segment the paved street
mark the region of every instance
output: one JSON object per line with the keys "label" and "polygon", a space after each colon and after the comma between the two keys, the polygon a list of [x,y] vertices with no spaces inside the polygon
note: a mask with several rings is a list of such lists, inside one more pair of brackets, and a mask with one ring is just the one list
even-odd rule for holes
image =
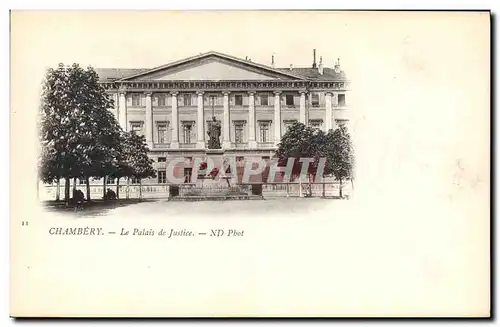
{"label": "paved street", "polygon": [[216,215],[219,217],[224,217],[233,218],[239,215],[261,216],[271,214],[308,214],[314,210],[321,209],[334,203],[345,203],[346,201],[330,199],[312,198],[277,198],[265,200],[243,200],[209,201],[182,202],[162,200],[144,200],[140,202],[136,199],[127,201],[125,200],[102,202],[104,201],[95,201],[89,206],[76,210],[72,207],[65,208],[63,204],[59,204],[58,206],[48,205],[46,211],[53,213],[55,212],[76,218],[93,217],[129,217],[134,216],[138,219],[146,217],[160,217],[173,216],[178,217],[187,216],[197,216],[201,215],[206,216]]}

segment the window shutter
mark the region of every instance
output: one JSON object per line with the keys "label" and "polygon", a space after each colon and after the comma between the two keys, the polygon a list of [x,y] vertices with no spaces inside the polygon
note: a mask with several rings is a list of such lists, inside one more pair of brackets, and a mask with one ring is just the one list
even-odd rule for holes
{"label": "window shutter", "polygon": [[126,97],[126,102],[127,106],[132,106],[132,94],[128,94]]}
{"label": "window shutter", "polygon": [[145,94],[140,94],[140,102],[142,107],[145,107],[146,105],[146,98]]}
{"label": "window shutter", "polygon": [[235,105],[235,95],[233,94],[234,95],[230,95],[230,105],[233,106]]}
{"label": "window shutter", "polygon": [[152,97],[152,106],[154,107],[158,107],[159,100],[159,96],[161,95],[154,95],[156,96]]}

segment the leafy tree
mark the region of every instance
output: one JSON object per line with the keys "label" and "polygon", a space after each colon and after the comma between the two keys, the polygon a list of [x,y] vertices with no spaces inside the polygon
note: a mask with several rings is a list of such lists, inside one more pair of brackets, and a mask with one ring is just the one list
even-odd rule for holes
{"label": "leafy tree", "polygon": [[41,179],[50,182],[59,178],[65,178],[65,201],[69,202],[69,178],[75,174],[74,170],[80,156],[77,150],[74,146],[79,136],[76,132],[75,127],[76,123],[74,118],[77,108],[73,107],[73,91],[71,75],[71,71],[62,65],[57,69],[48,69],[42,89],[42,102],[40,114],[40,139],[42,148],[41,150],[40,167]]}
{"label": "leafy tree", "polygon": [[41,179],[47,183],[60,178],[65,178],[65,202],[69,202],[69,182],[71,178],[85,178],[87,183],[87,199],[90,198],[88,176],[99,176],[105,174],[116,161],[119,142],[119,126],[112,114],[107,110],[113,105],[103,88],[98,83],[98,77],[95,71],[90,67],[85,70],[77,64],[67,67],[60,63],[58,69],[47,69],[42,89],[42,101],[40,113],[40,129],[41,153],[39,165]]}
{"label": "leafy tree", "polygon": [[[126,177],[128,178],[133,177],[140,180],[144,178],[156,177],[156,172],[153,167],[153,160],[148,155],[149,150],[146,143],[145,137],[141,135],[137,135],[134,131],[123,132],[121,136],[121,144],[122,142],[121,152],[117,156],[118,160],[112,168],[111,176],[117,178],[117,198],[119,195],[119,178]],[[140,184],[140,193],[142,187]]]}
{"label": "leafy tree", "polygon": [[315,159],[309,165],[308,172],[309,178],[315,174],[321,154],[321,150],[324,143],[324,134],[322,131],[308,127],[301,123],[295,123],[291,126],[290,126],[282,137],[275,155],[279,160],[279,166],[286,166],[289,158],[295,158],[293,163],[292,176],[296,177],[301,171],[301,165],[300,158],[308,158]]}
{"label": "leafy tree", "polygon": [[347,129],[343,124],[333,131],[330,131],[327,136],[326,150],[325,152],[327,156],[326,169],[327,171],[332,173],[339,182],[339,187],[340,197],[342,197],[342,182],[348,179],[352,179],[353,175],[354,155],[352,143]]}
{"label": "leafy tree", "polygon": [[316,174],[320,158],[326,158],[325,169],[323,175],[333,174],[340,184],[340,196],[342,196],[342,183],[347,179],[351,179],[353,172],[354,155],[350,138],[347,128],[342,126],[325,134],[323,131],[306,126],[300,123],[294,123],[283,136],[276,152],[276,156],[279,160],[281,166],[286,166],[287,162],[289,158],[295,158],[292,175],[298,175],[301,171],[301,165],[298,158],[309,158],[313,159],[308,168],[309,184]]}
{"label": "leafy tree", "polygon": [[[106,176],[115,169],[118,164],[122,150],[120,141],[121,129],[115,117],[108,109],[113,108],[113,102],[106,93],[104,89],[98,84],[98,76],[92,68],[89,68],[80,75],[80,107],[83,107],[85,114],[79,117],[80,125],[86,132],[81,139],[81,143],[78,145],[83,152],[84,156],[82,162],[80,162],[79,171],[81,177],[85,178],[87,198],[90,202],[90,188],[89,177],[96,177],[98,178]],[[104,181],[104,191],[106,181]]]}

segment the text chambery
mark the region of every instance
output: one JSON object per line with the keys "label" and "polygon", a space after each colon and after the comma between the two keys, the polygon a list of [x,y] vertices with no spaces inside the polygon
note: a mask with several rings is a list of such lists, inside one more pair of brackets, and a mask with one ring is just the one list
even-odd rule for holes
{"label": "text chambery", "polygon": [[89,228],[91,227],[78,228],[74,227],[74,228],[53,227],[49,229],[49,234],[54,235],[104,235],[103,228]]}

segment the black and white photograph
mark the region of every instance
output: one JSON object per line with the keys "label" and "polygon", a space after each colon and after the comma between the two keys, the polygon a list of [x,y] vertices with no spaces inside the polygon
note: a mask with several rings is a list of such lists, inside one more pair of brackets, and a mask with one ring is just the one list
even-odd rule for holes
{"label": "black and white photograph", "polygon": [[[43,83],[39,126],[41,147],[39,160],[40,200],[48,209],[100,214],[108,209],[132,204],[139,210],[141,201],[154,202],[159,211],[169,210],[170,201],[274,200],[291,198],[348,199],[352,192],[354,153],[350,135],[348,102],[349,82],[340,64],[340,58],[335,59],[330,55],[330,64],[323,63],[323,57],[311,48],[311,56],[301,65],[277,68],[274,54],[269,54],[269,63],[260,65],[248,57],[239,58],[214,51],[207,52],[149,69],[133,68],[84,68],[78,63],[48,69]],[[275,202],[271,205],[288,206],[290,201]]]}
{"label": "black and white photograph", "polygon": [[490,11],[454,11],[212,10],[14,10],[10,12],[11,99],[10,106],[10,313],[11,317],[127,318],[252,318],[295,317],[349,318],[456,317],[481,318],[490,317],[490,18]]}

